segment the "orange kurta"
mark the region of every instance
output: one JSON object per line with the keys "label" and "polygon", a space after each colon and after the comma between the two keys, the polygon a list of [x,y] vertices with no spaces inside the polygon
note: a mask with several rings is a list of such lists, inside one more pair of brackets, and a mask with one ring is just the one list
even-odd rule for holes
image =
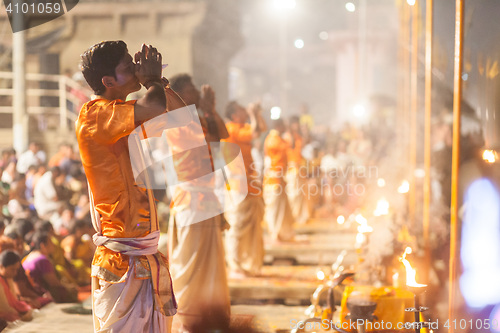
{"label": "orange kurta", "polygon": [[302,157],[303,141],[302,137],[298,134],[294,133],[287,133],[285,139],[289,145],[287,150],[287,154],[288,162],[289,166],[299,167],[302,163],[303,159]]}
{"label": "orange kurta", "polygon": [[[196,148],[186,149],[183,147],[190,146],[187,142],[191,142],[196,145],[205,141],[205,127],[202,132],[197,124],[194,122],[186,126],[170,130],[167,136],[167,140],[172,150],[173,158],[173,163],[178,181],[182,183],[189,183],[190,186],[207,190],[191,192],[177,186],[171,200],[171,209],[179,211],[190,207],[193,199],[197,202],[209,203],[218,202],[217,198],[213,192],[214,182],[214,178],[210,176],[214,170],[209,145],[203,145]],[[192,198],[191,195],[197,195],[199,198]],[[204,207],[197,207],[201,209]]]}
{"label": "orange kurta", "polygon": [[227,122],[226,126],[229,136],[227,139],[223,139],[222,141],[236,144],[240,148],[244,163],[247,180],[248,188],[248,192],[255,195],[261,193],[261,190],[256,186],[254,181],[257,177],[256,172],[253,166],[253,159],[251,154],[252,146],[253,132],[250,124],[240,124],[232,122]]}
{"label": "orange kurta", "polygon": [[[134,107],[135,101],[124,102],[120,100],[111,101],[104,99],[97,99],[84,104],[76,124],[76,133],[83,165],[93,195],[95,208],[100,215],[102,232],[103,236],[114,238],[132,238],[145,236],[150,233],[150,206],[146,189],[136,186],[131,165],[128,146],[128,136],[139,124],[134,124]],[[92,264],[100,269],[92,275],[109,282],[117,282],[128,270],[129,256],[112,251],[103,246],[98,246],[94,255]]]}
{"label": "orange kurta", "polygon": [[273,129],[269,133],[265,140],[264,145],[264,151],[266,158],[270,158],[270,163],[268,167],[264,176],[264,185],[269,184],[284,184],[284,176],[285,176],[288,163],[287,152],[289,146],[287,142],[282,138],[278,131]]}

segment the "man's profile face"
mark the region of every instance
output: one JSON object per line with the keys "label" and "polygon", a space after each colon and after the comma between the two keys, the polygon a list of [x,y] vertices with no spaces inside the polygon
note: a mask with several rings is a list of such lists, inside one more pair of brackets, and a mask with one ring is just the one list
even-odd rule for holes
{"label": "man's profile face", "polygon": [[3,267],[5,266],[0,266],[0,275],[1,275],[5,278],[10,278],[8,279],[14,278],[17,274],[21,265],[20,261],[16,263],[9,266]]}
{"label": "man's profile face", "polygon": [[116,83],[116,87],[121,89],[128,94],[137,91],[141,89],[141,85],[138,79],[135,74],[135,65],[132,57],[128,52],[122,59],[115,69]]}
{"label": "man's profile face", "polygon": [[187,105],[193,105],[193,104],[198,107],[199,105],[200,95],[200,91],[196,88],[192,82],[190,82],[184,86],[182,90],[179,94],[180,96],[184,101]]}
{"label": "man's profile face", "polygon": [[240,105],[238,105],[237,108],[232,117],[233,121],[237,123],[244,124],[248,119],[249,118],[248,113],[244,107]]}
{"label": "man's profile face", "polygon": [[35,143],[31,143],[29,147],[29,148],[33,153],[37,153],[40,149],[40,147]]}

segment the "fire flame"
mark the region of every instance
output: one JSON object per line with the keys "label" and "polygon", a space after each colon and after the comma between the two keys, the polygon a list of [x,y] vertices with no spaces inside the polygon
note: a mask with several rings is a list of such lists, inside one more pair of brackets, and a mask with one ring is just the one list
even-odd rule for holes
{"label": "fire flame", "polygon": [[367,219],[360,214],[358,214],[357,216],[356,214],[355,221],[360,225],[357,227],[358,233],[369,233],[373,231],[373,229],[372,227],[368,225],[368,223]]}
{"label": "fire flame", "polygon": [[406,271],[406,285],[412,287],[424,287],[428,285],[417,283],[415,279],[416,275],[416,270],[412,268],[411,264],[409,262],[406,258],[406,255],[412,253],[412,251],[411,247],[407,247],[404,252],[402,257],[398,259],[401,261],[405,267]]}
{"label": "fire flame", "polygon": [[363,224],[367,224],[367,220],[363,215],[359,214],[355,216],[355,220],[358,224],[363,225]]}
{"label": "fire flame", "polygon": [[493,150],[484,150],[482,157],[486,162],[491,163],[491,164],[496,162],[498,159],[498,154]]}
{"label": "fire flame", "polygon": [[395,272],[392,276],[393,287],[398,287],[399,285],[398,286],[399,278],[399,273],[397,272]]}
{"label": "fire flame", "polygon": [[379,216],[388,215],[389,213],[389,202],[384,198],[382,198],[378,201],[377,206],[373,214],[378,217]]}
{"label": "fire flame", "polygon": [[381,178],[380,177],[377,181],[378,188],[379,187],[385,187],[386,183],[385,179]]}
{"label": "fire flame", "polygon": [[404,180],[400,186],[398,188],[398,192],[402,194],[407,193],[408,193],[410,189],[410,185],[408,181],[406,180]]}

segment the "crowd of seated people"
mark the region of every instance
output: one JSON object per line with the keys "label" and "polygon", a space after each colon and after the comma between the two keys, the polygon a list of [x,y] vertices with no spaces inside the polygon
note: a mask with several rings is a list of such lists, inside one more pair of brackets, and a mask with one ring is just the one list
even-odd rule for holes
{"label": "crowd of seated people", "polygon": [[60,151],[49,159],[38,144],[32,143],[27,151],[17,155],[14,149],[4,149],[0,160],[0,330],[10,322],[18,320],[28,321],[32,319],[34,311],[51,302],[62,303],[79,302],[79,295],[87,295],[90,288],[90,266],[95,248],[90,237],[93,233],[90,216],[87,183],[78,156],[74,154],[71,144],[60,145]]}

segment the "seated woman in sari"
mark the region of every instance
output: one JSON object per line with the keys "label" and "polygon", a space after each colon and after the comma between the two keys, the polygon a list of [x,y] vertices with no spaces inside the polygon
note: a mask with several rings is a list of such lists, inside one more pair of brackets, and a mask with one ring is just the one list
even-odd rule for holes
{"label": "seated woman in sari", "polygon": [[21,265],[21,260],[18,254],[11,250],[5,250],[0,255],[0,318],[10,321],[20,320],[27,321],[32,320],[32,308],[25,302],[17,299],[15,292],[13,279],[16,275]]}
{"label": "seated woman in sari", "polygon": [[61,246],[64,251],[64,255],[66,258],[76,269],[78,276],[77,280],[79,285],[90,284],[91,269],[90,268],[95,250],[95,246],[92,241],[90,234],[92,234],[93,230],[92,224],[82,220],[76,220],[72,227],[70,234],[61,241]]}
{"label": "seated woman in sari", "polygon": [[[20,263],[17,273],[13,279],[13,286],[15,291],[15,295],[18,299],[27,303],[33,308],[39,309],[43,306],[51,302],[52,300],[49,295],[44,295],[45,291],[39,290],[33,286],[27,277],[23,267]],[[24,252],[24,243],[21,238],[14,230],[7,235],[0,236],[0,253],[9,250],[13,250],[20,258]]]}
{"label": "seated woman in sari", "polygon": [[[52,222],[45,221],[38,224],[35,229],[41,232],[48,233],[53,244],[53,249],[49,257],[49,259],[54,265],[58,279],[64,284],[76,285],[80,287],[90,285],[90,263],[87,265],[83,265],[78,262],[74,262],[67,258],[66,252],[61,241],[61,236],[56,233],[51,223]],[[93,244],[90,235],[89,241]],[[93,250],[92,255],[93,257]]]}
{"label": "seated woman in sari", "polygon": [[28,276],[33,283],[43,288],[49,292],[56,303],[70,303],[78,301],[78,293],[75,287],[71,285],[64,285],[58,278],[56,274],[55,267],[49,259],[54,247],[49,235],[47,233],[37,232],[33,235],[31,246],[32,250],[24,260],[23,264],[22,264]]}

